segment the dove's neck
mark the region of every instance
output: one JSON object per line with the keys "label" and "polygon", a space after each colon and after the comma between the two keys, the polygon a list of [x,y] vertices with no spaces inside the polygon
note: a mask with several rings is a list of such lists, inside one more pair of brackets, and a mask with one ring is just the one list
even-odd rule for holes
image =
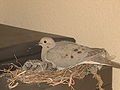
{"label": "dove's neck", "polygon": [[41,56],[42,61],[45,61],[46,59],[46,55],[48,50],[44,49],[42,49]]}
{"label": "dove's neck", "polygon": [[49,50],[55,47],[56,44],[54,43],[50,44],[49,44],[42,47],[41,57],[42,61],[47,61],[47,60],[46,56]]}

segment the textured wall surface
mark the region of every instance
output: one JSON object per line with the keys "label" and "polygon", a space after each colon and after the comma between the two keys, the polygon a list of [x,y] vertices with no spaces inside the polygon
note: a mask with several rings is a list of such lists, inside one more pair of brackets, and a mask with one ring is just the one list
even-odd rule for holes
{"label": "textured wall surface", "polygon": [[[82,44],[80,43],[93,47],[103,47],[107,49],[112,55],[116,55],[116,61],[120,62],[120,1],[118,0],[0,0],[0,23],[6,24],[14,26],[21,27],[34,30],[52,33],[68,36],[73,37],[77,40],[77,43]],[[120,70],[116,69],[114,69],[113,76],[113,90],[120,90],[120,79],[119,74],[120,76]]]}

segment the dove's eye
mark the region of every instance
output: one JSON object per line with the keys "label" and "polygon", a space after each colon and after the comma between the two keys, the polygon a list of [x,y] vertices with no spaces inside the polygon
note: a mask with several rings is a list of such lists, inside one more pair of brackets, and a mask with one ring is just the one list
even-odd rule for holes
{"label": "dove's eye", "polygon": [[47,41],[44,41],[44,43],[47,43]]}

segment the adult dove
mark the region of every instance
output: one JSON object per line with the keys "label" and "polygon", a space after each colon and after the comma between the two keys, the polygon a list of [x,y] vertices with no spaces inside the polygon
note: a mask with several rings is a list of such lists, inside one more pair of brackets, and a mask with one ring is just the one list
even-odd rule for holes
{"label": "adult dove", "polygon": [[93,64],[104,65],[111,66],[116,68],[120,68],[120,63],[118,63],[110,60],[114,59],[113,57],[109,55],[109,54],[105,49],[101,48],[91,48],[86,46],[80,45],[76,43],[68,41],[63,41],[55,42],[52,38],[48,37],[44,37],[40,40],[39,45],[43,47],[42,48],[41,57],[43,61],[48,61],[52,63],[58,67],[62,68],[66,68],[74,66],[80,64]]}

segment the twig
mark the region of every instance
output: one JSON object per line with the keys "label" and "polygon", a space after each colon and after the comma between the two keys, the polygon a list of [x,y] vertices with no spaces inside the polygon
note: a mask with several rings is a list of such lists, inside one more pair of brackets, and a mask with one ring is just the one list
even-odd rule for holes
{"label": "twig", "polygon": [[98,85],[99,90],[105,90],[102,88],[103,82],[101,78],[100,75],[96,74],[94,74],[93,78],[94,78],[98,81],[97,85]]}

